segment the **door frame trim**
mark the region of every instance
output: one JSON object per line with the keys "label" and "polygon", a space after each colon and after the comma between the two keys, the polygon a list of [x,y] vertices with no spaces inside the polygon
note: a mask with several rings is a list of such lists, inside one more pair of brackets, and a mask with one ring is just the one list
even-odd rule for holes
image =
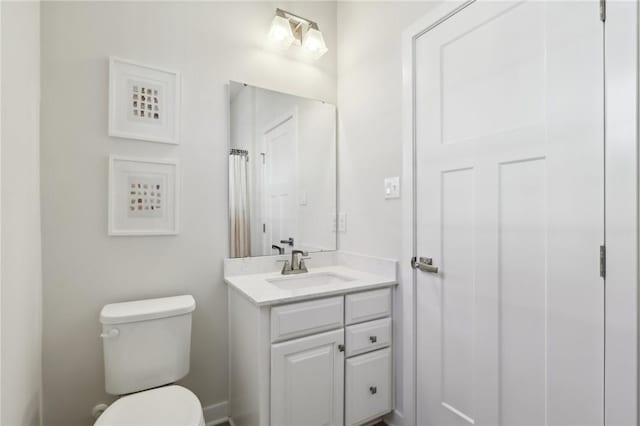
{"label": "door frame trim", "polygon": [[415,164],[415,129],[414,120],[415,102],[414,98],[415,50],[415,42],[419,37],[477,0],[447,1],[411,25],[403,32],[402,41],[403,82],[402,105],[402,126],[403,168],[401,192],[402,206],[402,252],[399,270],[400,284],[399,288],[402,310],[402,367],[402,404],[396,403],[396,412],[392,423],[407,425],[417,425],[417,375],[416,298],[416,275],[410,264],[409,260],[416,255],[416,221],[415,217],[416,207],[415,199],[416,183],[414,178]]}
{"label": "door frame trim", "polygon": [[604,425],[636,425],[638,420],[638,190],[638,2],[608,0],[607,5],[604,46],[605,52],[605,241],[607,252],[605,303],[605,372]]}
{"label": "door frame trim", "polygon": [[[608,0],[605,30],[605,124],[605,219],[607,254],[607,274],[605,290],[605,330],[604,425],[636,424],[640,417],[638,403],[638,324],[640,320],[638,309],[638,237],[639,223],[638,122],[639,79],[638,74],[638,23],[640,19],[638,1],[629,2]],[[392,420],[396,425],[415,425],[417,421],[417,372],[416,275],[408,261],[416,255],[415,220],[416,205],[415,158],[414,92],[415,56],[415,40],[477,0],[468,1],[447,1],[408,27],[402,35],[402,58],[403,66],[402,111],[403,182],[402,191],[402,255],[399,269],[403,332],[402,337],[402,399]]]}

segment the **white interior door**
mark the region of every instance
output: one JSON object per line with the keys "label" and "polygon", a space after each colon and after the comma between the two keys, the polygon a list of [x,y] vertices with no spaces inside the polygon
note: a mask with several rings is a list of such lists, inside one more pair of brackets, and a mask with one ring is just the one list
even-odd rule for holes
{"label": "white interior door", "polygon": [[293,247],[280,242],[290,238],[297,239],[296,167],[297,143],[296,139],[295,116],[291,115],[264,132],[264,192],[263,221],[265,225],[263,253],[268,254],[272,253],[272,245],[277,245],[288,251]]}
{"label": "white interior door", "polygon": [[423,426],[464,425],[603,425],[604,305],[604,280],[600,277],[599,247],[604,241],[603,106],[603,27],[596,1],[570,2],[477,2],[464,8],[416,38],[414,54],[416,175],[416,255],[431,258],[439,273],[416,271],[417,325],[417,424]]}

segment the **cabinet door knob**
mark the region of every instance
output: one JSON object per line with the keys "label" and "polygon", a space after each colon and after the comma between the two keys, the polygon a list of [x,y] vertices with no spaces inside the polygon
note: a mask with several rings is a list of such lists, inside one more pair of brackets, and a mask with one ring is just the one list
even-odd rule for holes
{"label": "cabinet door knob", "polygon": [[342,344],[340,344],[338,345],[338,349],[340,352],[344,352],[345,348],[346,347]]}
{"label": "cabinet door knob", "polygon": [[371,394],[376,394],[377,392],[377,387],[375,386],[370,386],[370,388],[369,389]]}
{"label": "cabinet door knob", "polygon": [[377,341],[377,336],[370,336],[369,339],[371,342],[372,343],[376,343]]}

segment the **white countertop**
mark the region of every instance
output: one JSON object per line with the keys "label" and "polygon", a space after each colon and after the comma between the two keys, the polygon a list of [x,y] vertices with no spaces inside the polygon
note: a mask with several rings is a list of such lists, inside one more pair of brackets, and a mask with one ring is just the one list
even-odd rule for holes
{"label": "white countertop", "polygon": [[[386,274],[380,274],[367,272],[341,265],[308,267],[309,272],[295,275],[283,275],[279,272],[271,272],[229,276],[225,276],[225,282],[230,286],[245,296],[255,304],[259,306],[277,304],[360,291],[397,285],[397,279]],[[351,280],[337,283],[326,284],[313,287],[307,287],[287,289],[281,288],[266,280],[277,278],[288,277],[302,277],[321,273],[331,273],[347,277]]]}

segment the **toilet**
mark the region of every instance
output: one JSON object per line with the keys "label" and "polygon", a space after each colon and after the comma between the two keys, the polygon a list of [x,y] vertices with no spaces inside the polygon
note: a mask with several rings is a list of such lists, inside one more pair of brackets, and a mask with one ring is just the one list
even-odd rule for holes
{"label": "toilet", "polygon": [[105,383],[106,393],[121,396],[104,411],[96,421],[95,426],[205,426],[201,403],[191,391],[173,383],[186,376],[189,371],[192,313],[195,308],[195,300],[189,295],[118,303],[105,305],[100,314],[104,355]]}

